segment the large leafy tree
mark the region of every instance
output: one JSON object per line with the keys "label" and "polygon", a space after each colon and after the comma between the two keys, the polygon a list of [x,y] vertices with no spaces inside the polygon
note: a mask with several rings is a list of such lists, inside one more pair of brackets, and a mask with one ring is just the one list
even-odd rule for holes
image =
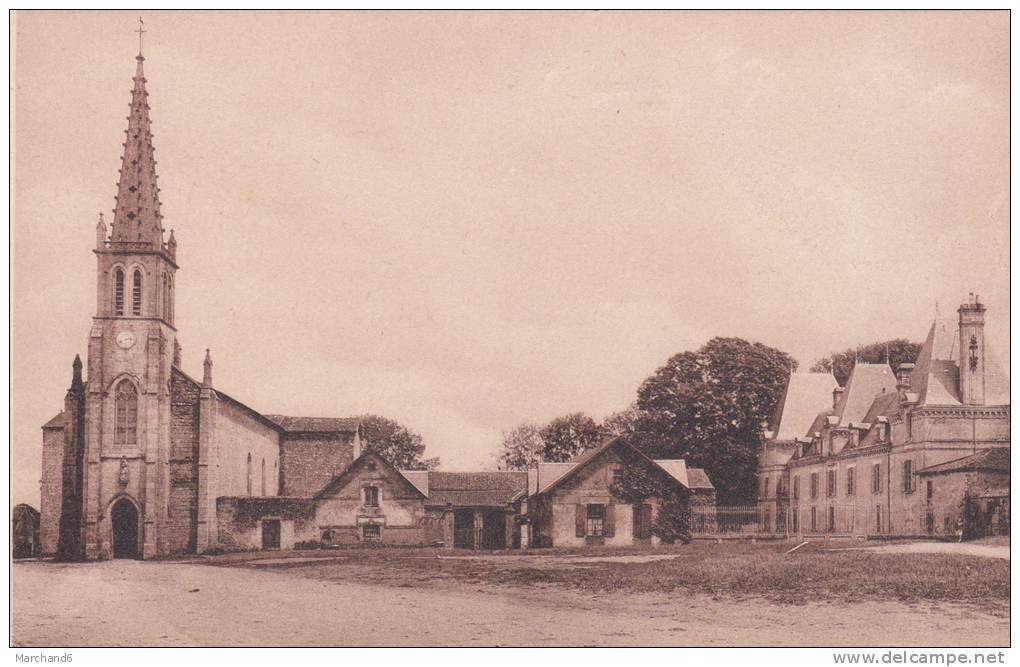
{"label": "large leafy tree", "polygon": [[887,362],[894,370],[900,363],[911,363],[915,362],[920,351],[921,345],[901,338],[886,341],[882,341],[847,349],[816,360],[810,370],[814,372],[832,372],[836,380],[841,386],[845,385],[857,360],[869,363],[876,363]]}
{"label": "large leafy tree", "polygon": [[544,444],[540,432],[540,426],[527,422],[503,433],[502,449],[498,457],[498,469],[503,470],[526,470],[543,461]]}
{"label": "large leafy tree", "polygon": [[543,460],[547,462],[562,462],[567,461],[587,449],[597,446],[605,435],[601,427],[589,416],[583,413],[578,412],[554,419],[542,428],[540,432],[543,444]]}
{"label": "large leafy tree", "polygon": [[398,469],[411,470],[430,470],[439,467],[439,458],[424,458],[425,444],[421,436],[395,421],[376,415],[363,415],[361,419],[364,448],[377,453]]}
{"label": "large leafy tree", "polygon": [[796,360],[780,350],[737,338],[714,338],[697,350],[676,354],[643,383],[638,392],[637,408],[640,412],[630,438],[633,444],[654,458],[685,458],[689,467],[704,467],[715,486],[719,503],[751,503],[755,497],[757,458],[763,435],[763,426],[773,415],[789,373],[796,368]]}

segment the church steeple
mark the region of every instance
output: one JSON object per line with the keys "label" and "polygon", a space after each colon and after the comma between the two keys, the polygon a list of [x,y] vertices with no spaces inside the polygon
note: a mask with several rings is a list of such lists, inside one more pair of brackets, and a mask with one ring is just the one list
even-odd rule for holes
{"label": "church steeple", "polygon": [[111,236],[111,242],[145,243],[147,247],[158,251],[163,248],[163,231],[152,138],[146,82],[143,69],[144,57],[140,52],[136,58],[137,63],[125,141]]}

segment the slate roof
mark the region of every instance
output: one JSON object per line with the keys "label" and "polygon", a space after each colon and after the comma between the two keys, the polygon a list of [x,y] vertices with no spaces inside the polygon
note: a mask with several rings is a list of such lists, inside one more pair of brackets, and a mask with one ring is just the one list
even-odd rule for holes
{"label": "slate roof", "polygon": [[275,423],[283,430],[289,432],[318,433],[352,433],[357,431],[361,422],[359,418],[304,417],[288,416],[273,414],[268,414],[264,416]]}
{"label": "slate roof", "polygon": [[423,471],[401,470],[400,473],[413,485],[427,497],[429,492],[429,471]]}
{"label": "slate roof", "polygon": [[838,385],[832,373],[791,373],[787,381],[782,398],[778,403],[777,410],[772,426],[775,440],[792,440],[802,436],[808,432],[819,411],[832,404],[832,392]]}
{"label": "slate roof", "polygon": [[539,463],[537,467],[537,488],[528,490],[533,493],[541,493],[561,477],[574,468],[575,463]]}
{"label": "slate roof", "polygon": [[843,392],[835,407],[835,413],[840,419],[838,423],[842,426],[865,421],[865,417],[877,396],[884,393],[895,394],[897,381],[893,372],[887,363],[872,364],[858,361],[854,366]]}
{"label": "slate roof", "polygon": [[959,405],[959,385],[957,343],[958,328],[952,320],[939,318],[934,320],[919,353],[914,368],[911,373],[911,392],[918,394],[918,405]]}
{"label": "slate roof", "polygon": [[528,472],[510,471],[486,472],[440,472],[428,471],[426,505],[434,506],[438,505],[443,506],[450,505],[462,507],[504,507],[527,493]]}
{"label": "slate roof", "polygon": [[968,456],[943,463],[934,465],[918,470],[916,474],[920,475],[979,470],[1010,473],[1010,448],[1005,447],[983,450]]}
{"label": "slate roof", "polygon": [[681,459],[676,459],[672,460],[653,460],[657,465],[668,473],[672,477],[688,488],[690,488],[688,472],[685,461]]}
{"label": "slate roof", "polygon": [[65,419],[65,415],[63,411],[61,411],[42,426],[43,429],[60,429],[64,428],[66,420]]}
{"label": "slate roof", "polygon": [[876,397],[862,421],[870,424],[874,424],[880,416],[890,417],[899,414],[899,394],[896,392],[881,394]]}

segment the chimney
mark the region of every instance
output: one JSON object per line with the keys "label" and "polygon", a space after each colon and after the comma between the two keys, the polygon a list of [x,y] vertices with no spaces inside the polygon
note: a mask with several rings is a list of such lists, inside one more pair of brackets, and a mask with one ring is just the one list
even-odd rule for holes
{"label": "chimney", "polygon": [[985,309],[978,296],[971,293],[968,302],[961,305],[958,310],[959,318],[959,356],[960,394],[961,402],[966,405],[984,405],[985,351],[984,326],[985,322]]}
{"label": "chimney", "polygon": [[833,389],[832,396],[833,394],[833,400],[832,409],[836,410],[839,401],[844,391],[844,387],[837,387]]}
{"label": "chimney", "polygon": [[916,364],[910,363],[901,363],[896,370],[897,383],[896,387],[899,392],[905,392],[910,390],[911,386],[911,374]]}

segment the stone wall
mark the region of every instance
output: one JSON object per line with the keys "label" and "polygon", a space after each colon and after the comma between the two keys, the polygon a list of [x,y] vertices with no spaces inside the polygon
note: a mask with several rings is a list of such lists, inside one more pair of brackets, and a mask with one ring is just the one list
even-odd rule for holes
{"label": "stone wall", "polygon": [[61,512],[63,456],[63,428],[47,428],[43,429],[40,512],[40,530],[41,550],[44,555],[56,554],[59,532],[59,521]]}
{"label": "stone wall", "polygon": [[[278,496],[279,456],[279,432],[252,413],[234,402],[220,397],[217,402],[215,426],[215,441],[218,454],[217,487],[213,493],[214,497],[229,496]],[[263,461],[265,465],[265,493],[262,487]],[[252,483],[249,493],[249,475]]]}
{"label": "stone wall", "polygon": [[165,539],[166,546],[171,553],[194,552],[196,546],[199,430],[199,386],[174,372],[171,378],[169,492]]}
{"label": "stone wall", "polygon": [[280,495],[294,497],[312,497],[324,488],[328,482],[347,468],[354,459],[354,433],[316,434],[282,433],[280,444]]}
{"label": "stone wall", "polygon": [[281,549],[290,549],[298,541],[318,540],[319,535],[315,521],[315,501],[310,499],[277,497],[267,498],[235,497],[221,497],[216,500],[217,511],[218,545],[230,549],[262,549],[262,524],[267,519],[279,520],[281,525]]}

